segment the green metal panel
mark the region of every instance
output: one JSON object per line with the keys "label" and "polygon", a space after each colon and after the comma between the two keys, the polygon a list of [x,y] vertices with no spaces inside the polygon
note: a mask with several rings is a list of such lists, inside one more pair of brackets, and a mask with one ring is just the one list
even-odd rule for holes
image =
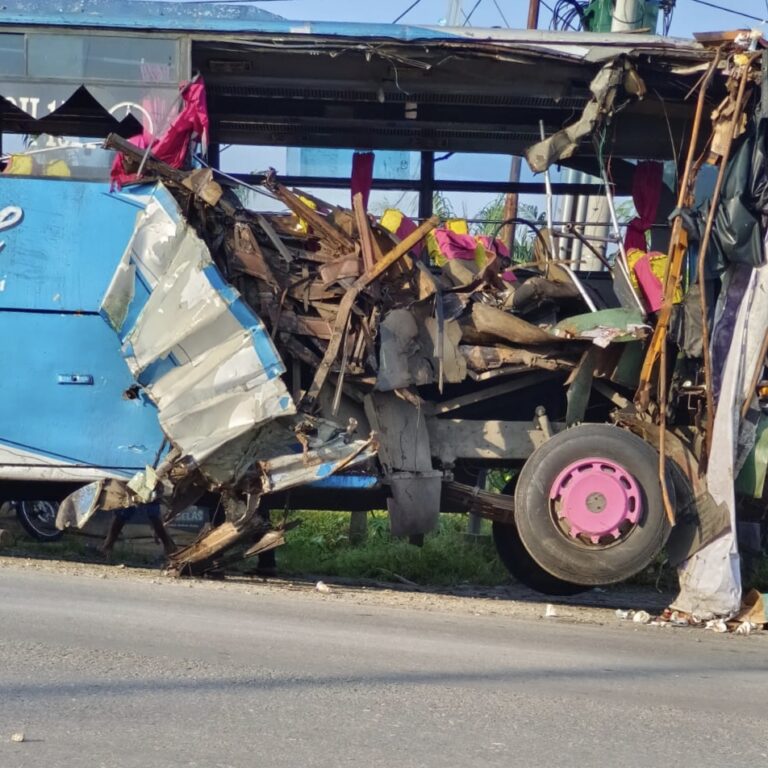
{"label": "green metal panel", "polygon": [[613,0],[592,0],[585,11],[584,15],[586,30],[593,32],[610,32],[613,19],[613,10],[614,4]]}
{"label": "green metal panel", "polygon": [[762,415],[757,425],[757,435],[755,445],[746,460],[736,480],[735,488],[737,493],[757,499],[762,498],[768,463],[768,416]]}

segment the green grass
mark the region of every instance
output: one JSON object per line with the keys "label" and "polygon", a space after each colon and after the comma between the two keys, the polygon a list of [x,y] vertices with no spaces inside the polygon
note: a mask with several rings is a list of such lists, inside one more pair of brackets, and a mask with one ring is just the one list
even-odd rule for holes
{"label": "green grass", "polygon": [[280,572],[289,575],[308,574],[398,582],[404,579],[421,585],[454,586],[464,583],[480,585],[496,585],[509,583],[509,576],[498,559],[490,535],[490,525],[484,522],[481,537],[470,540],[465,536],[467,517],[459,515],[441,515],[437,531],[426,536],[423,547],[417,547],[403,540],[391,539],[387,516],[385,512],[368,513],[368,538],[360,545],[351,544],[349,538],[349,514],[311,511],[296,513],[303,523],[288,533],[286,544],[277,551]]}

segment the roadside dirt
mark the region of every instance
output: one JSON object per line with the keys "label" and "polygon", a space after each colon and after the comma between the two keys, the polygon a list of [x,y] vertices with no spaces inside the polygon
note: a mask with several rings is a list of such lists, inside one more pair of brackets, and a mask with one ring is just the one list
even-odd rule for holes
{"label": "roadside dirt", "polygon": [[[7,555],[0,557],[0,579],[3,569],[29,569],[91,578],[128,580],[150,582],[160,589],[230,590],[259,596],[291,591],[304,599],[340,601],[363,605],[376,604],[424,611],[470,615],[516,617],[523,619],[598,624],[617,623],[616,609],[646,610],[653,615],[660,612],[674,596],[647,588],[627,587],[595,589],[570,598],[548,598],[519,585],[496,587],[480,587],[465,585],[448,589],[385,584],[374,582],[307,575],[302,577],[265,579],[233,574],[223,580],[179,579],[164,575],[160,570],[122,565],[97,564]],[[318,591],[317,584],[321,579],[328,589]]]}

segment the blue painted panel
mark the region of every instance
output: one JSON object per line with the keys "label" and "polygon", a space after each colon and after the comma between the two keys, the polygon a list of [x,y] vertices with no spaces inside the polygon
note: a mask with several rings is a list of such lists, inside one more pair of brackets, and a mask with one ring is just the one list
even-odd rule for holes
{"label": "blue painted panel", "polygon": [[351,475],[337,474],[309,484],[309,486],[314,488],[359,490],[375,488],[379,482],[379,477],[368,475]]}
{"label": "blue painted panel", "polygon": [[6,243],[0,254],[0,308],[64,311],[97,311],[135,226],[136,218],[141,209],[140,198],[110,194],[105,183],[0,176],[0,207],[19,206],[23,211],[23,219],[14,227],[0,232],[0,241]]}
{"label": "blue painted panel", "polygon": [[[72,462],[104,467],[121,467],[139,469],[152,462],[163,438],[154,405],[141,399],[127,400],[122,395],[134,382],[120,353],[118,338],[100,316],[25,312],[0,311],[0,336],[3,340],[3,377],[0,391],[0,440]],[[61,375],[92,376],[93,384],[59,384]]]}

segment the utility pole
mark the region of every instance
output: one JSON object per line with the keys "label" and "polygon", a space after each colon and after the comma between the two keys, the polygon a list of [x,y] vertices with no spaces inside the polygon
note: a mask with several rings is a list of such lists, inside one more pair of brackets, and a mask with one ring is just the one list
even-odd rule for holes
{"label": "utility pole", "polygon": [[645,4],[644,0],[615,0],[615,6],[613,12],[613,19],[611,29],[612,32],[627,32],[641,27],[644,20],[644,8]]}
{"label": "utility pole", "polygon": [[529,8],[527,26],[528,29],[537,29],[538,27],[540,4],[540,0],[530,0],[529,4]]}
{"label": "utility pole", "polygon": [[446,22],[448,27],[456,27],[461,25],[462,5],[462,0],[449,0],[446,16]]}
{"label": "utility pole", "polygon": [[[519,200],[517,191],[506,193],[503,220],[509,220],[517,217]],[[527,29],[537,29],[539,20],[540,0],[529,0],[529,5]],[[513,254],[516,225],[512,223],[505,226],[501,238],[507,247],[511,257]],[[521,174],[521,157],[516,155],[511,158],[509,181],[513,184],[519,183]]]}

